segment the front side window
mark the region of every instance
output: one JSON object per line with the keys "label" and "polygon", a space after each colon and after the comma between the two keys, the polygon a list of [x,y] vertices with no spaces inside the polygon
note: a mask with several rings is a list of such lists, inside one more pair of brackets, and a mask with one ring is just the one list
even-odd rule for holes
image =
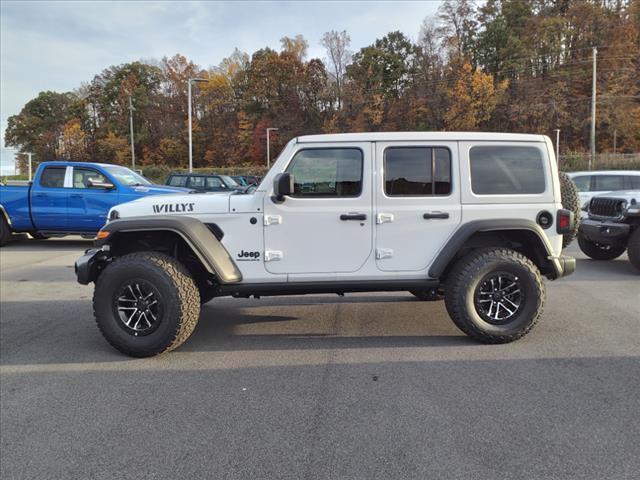
{"label": "front side window", "polygon": [[545,192],[545,173],[541,151],[537,148],[524,146],[474,146],[469,151],[472,191],[477,195],[505,195],[528,194],[539,194]]}
{"label": "front side window", "polygon": [[53,188],[64,188],[64,180],[66,171],[66,167],[46,167],[41,176],[40,184],[44,187]]}
{"label": "front side window", "polygon": [[363,154],[361,150],[356,148],[325,148],[321,149],[309,149],[297,151],[286,171],[294,177],[294,196],[299,197],[358,197],[362,190]]}
{"label": "front side window", "polygon": [[225,188],[225,184],[224,186],[222,182],[218,177],[207,177],[206,180],[206,188],[209,189],[214,189]]}
{"label": "front side window", "polygon": [[90,184],[93,182],[99,182],[103,183],[108,182],[107,178],[102,174],[92,169],[74,167],[73,172],[73,188],[90,188]]}
{"label": "front side window", "polygon": [[410,196],[447,195],[451,193],[451,155],[448,149],[440,147],[393,147],[385,150],[384,159],[384,187],[386,196]]}

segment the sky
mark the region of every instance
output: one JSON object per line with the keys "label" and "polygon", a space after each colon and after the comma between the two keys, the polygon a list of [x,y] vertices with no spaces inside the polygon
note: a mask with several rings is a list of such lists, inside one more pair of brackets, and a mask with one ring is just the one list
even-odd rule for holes
{"label": "sky", "polygon": [[237,48],[250,54],[266,46],[279,50],[281,37],[302,34],[309,43],[309,58],[325,58],[320,42],[323,33],[330,30],[346,30],[351,37],[351,50],[356,51],[392,31],[399,30],[416,40],[424,17],[436,14],[440,1],[323,1],[286,2],[254,1],[217,2],[131,1],[1,1],[0,11],[0,120],[2,156],[1,165],[4,174],[13,172],[13,151],[4,147],[4,134],[9,116],[19,113],[24,104],[42,91],[51,90],[61,92],[74,90],[107,67],[137,60],[159,59],[179,53],[205,68],[216,65]]}

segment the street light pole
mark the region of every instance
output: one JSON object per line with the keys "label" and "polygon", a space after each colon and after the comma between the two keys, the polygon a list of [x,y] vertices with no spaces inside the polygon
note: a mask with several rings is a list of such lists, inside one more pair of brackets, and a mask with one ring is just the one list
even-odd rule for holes
{"label": "street light pole", "polygon": [[132,98],[130,94],[129,96],[129,102],[130,124],[130,132],[131,148],[132,166],[132,170],[135,171],[135,159],[134,140],[133,117],[133,111],[135,110],[132,104]]}
{"label": "street light pole", "polygon": [[193,172],[193,165],[192,142],[192,82],[206,82],[206,79],[198,78],[189,78],[188,81],[188,128],[189,168],[189,173]]}
{"label": "street light pole", "polygon": [[267,164],[268,170],[270,167],[270,132],[273,131],[278,131],[278,128],[276,128],[270,127],[266,129],[267,145]]}
{"label": "street light pole", "polygon": [[32,181],[32,154],[31,152],[27,152],[28,160],[28,180],[31,181]]}
{"label": "street light pole", "polygon": [[556,161],[559,165],[560,158],[559,160],[559,149],[560,133],[560,129],[555,129],[556,135]]}
{"label": "street light pole", "polygon": [[592,72],[592,86],[591,109],[591,118],[590,141],[590,147],[589,170],[592,170],[592,165],[595,160],[596,148],[596,109],[596,82],[597,74],[596,76],[597,62],[597,48],[594,47],[592,53],[593,57]]}

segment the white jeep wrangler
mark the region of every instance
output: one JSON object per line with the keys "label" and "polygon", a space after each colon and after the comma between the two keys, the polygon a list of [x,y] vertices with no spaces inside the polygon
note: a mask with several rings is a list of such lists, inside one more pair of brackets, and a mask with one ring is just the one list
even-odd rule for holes
{"label": "white jeep wrangler", "polygon": [[563,236],[574,232],[574,212],[562,208],[560,179],[550,139],[542,135],[416,132],[412,133],[365,133],[304,136],[290,141],[254,194],[188,194],[147,197],[114,207],[109,214],[109,221],[96,237],[96,246],[75,263],[79,283],[95,282],[94,309],[98,326],[110,344],[128,355],[143,357],[173,350],[187,339],[198,322],[201,304],[219,296],[249,297],[254,296],[375,291],[409,291],[421,299],[443,299],[450,316],[461,331],[485,343],[511,342],[527,333],[542,313],[545,293],[542,275],[552,280],[574,272],[575,259],[561,255]]}

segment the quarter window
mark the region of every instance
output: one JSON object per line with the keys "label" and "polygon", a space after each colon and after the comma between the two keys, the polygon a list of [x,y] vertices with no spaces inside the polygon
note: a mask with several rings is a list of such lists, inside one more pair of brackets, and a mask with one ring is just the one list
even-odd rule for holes
{"label": "quarter window", "polygon": [[40,184],[44,187],[53,188],[64,188],[64,180],[66,171],[66,167],[46,167],[41,176]]}
{"label": "quarter window", "polygon": [[451,155],[448,149],[440,147],[393,147],[385,150],[384,161],[384,182],[385,194],[389,196],[411,196],[448,195],[451,191]]}
{"label": "quarter window", "polygon": [[541,151],[536,147],[514,146],[476,146],[469,149],[472,191],[476,194],[481,195],[538,194],[545,192],[545,173]]}
{"label": "quarter window", "polygon": [[322,149],[307,149],[298,151],[288,166],[287,170],[294,178],[294,196],[303,197],[355,197],[360,195],[362,188],[363,155],[361,150],[356,148],[326,148]]}

